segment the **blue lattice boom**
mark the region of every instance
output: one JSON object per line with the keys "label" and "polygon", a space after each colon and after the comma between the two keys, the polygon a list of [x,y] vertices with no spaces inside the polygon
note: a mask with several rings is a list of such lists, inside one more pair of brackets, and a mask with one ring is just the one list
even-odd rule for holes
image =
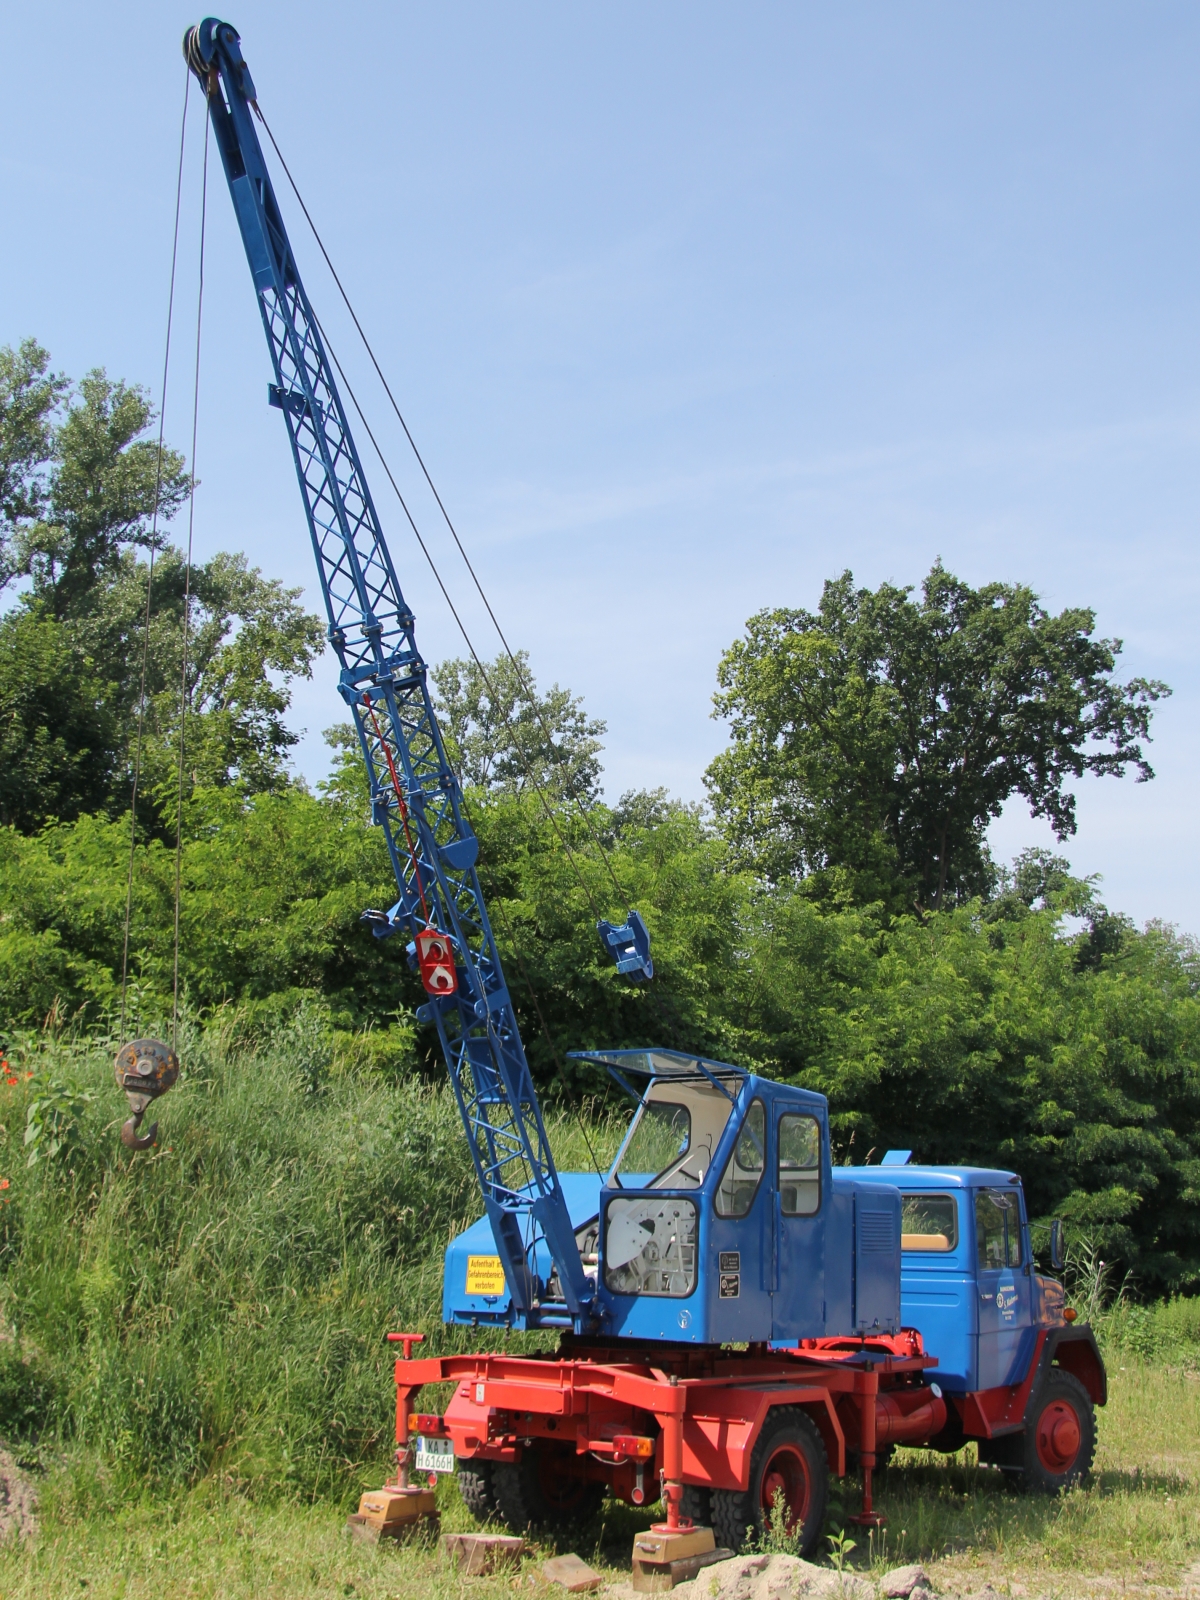
{"label": "blue lattice boom", "polygon": [[[432,995],[416,1014],[437,1028],[518,1320],[525,1326],[588,1325],[594,1290],[583,1268],[476,872],[477,840],[464,815],[459,783],[446,756],[414,630],[314,315],[302,284],[255,128],[256,92],[234,27],[211,17],[189,31],[183,44],[189,65],[204,86],[210,118],[252,274],[274,372],[268,395],[285,420],[327,613],[327,636],[340,664],[339,691],[350,709],[369,777],[373,820],[383,828],[399,893],[389,912],[368,914],[379,937],[399,932],[411,942],[428,926],[452,940],[457,981],[455,993]],[[557,1298],[533,1269],[540,1238],[557,1267]]]}

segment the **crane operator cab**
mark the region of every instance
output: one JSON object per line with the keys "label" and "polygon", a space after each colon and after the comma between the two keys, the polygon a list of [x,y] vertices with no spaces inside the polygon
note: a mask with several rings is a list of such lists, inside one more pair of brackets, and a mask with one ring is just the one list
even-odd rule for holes
{"label": "crane operator cab", "polygon": [[[758,1077],[739,1067],[680,1052],[656,1049],[577,1053],[573,1058],[603,1065],[637,1105],[607,1173],[560,1173],[585,1273],[595,1283],[593,1330],[611,1336],[707,1344],[748,1340],[790,1345],[803,1338],[897,1331],[900,1325],[900,1197],[897,1189],[832,1179],[827,1101],[820,1094]],[[542,1241],[533,1250],[535,1276],[545,1286],[540,1318],[526,1322],[513,1307],[486,1217],[452,1242],[445,1257],[444,1316],[448,1322],[501,1326],[554,1325],[548,1313],[558,1300],[557,1273]]]}

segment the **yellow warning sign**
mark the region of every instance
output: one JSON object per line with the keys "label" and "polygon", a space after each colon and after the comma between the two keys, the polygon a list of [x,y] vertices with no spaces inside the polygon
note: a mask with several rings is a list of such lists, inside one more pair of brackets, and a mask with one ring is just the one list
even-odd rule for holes
{"label": "yellow warning sign", "polygon": [[467,1262],[466,1289],[467,1294],[494,1295],[503,1295],[506,1291],[506,1285],[501,1259],[496,1255],[470,1255]]}

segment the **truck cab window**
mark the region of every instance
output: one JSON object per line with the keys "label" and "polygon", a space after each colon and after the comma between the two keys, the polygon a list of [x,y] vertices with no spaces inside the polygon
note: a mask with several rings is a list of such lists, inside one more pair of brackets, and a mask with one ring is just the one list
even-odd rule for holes
{"label": "truck cab window", "polygon": [[979,1268],[987,1270],[1022,1266],[1022,1257],[1019,1201],[1015,1190],[982,1189],[976,1192],[975,1203],[976,1234]]}
{"label": "truck cab window", "polygon": [[820,1129],[817,1120],[810,1116],[787,1114],[780,1118],[778,1133],[778,1170],[777,1185],[780,1192],[782,1214],[789,1216],[813,1215],[820,1208]]}
{"label": "truck cab window", "polygon": [[951,1252],[958,1246],[958,1226],[957,1201],[953,1195],[903,1194],[902,1199],[902,1250],[920,1252]]}
{"label": "truck cab window", "polygon": [[733,1151],[728,1161],[715,1197],[714,1207],[718,1215],[733,1218],[745,1216],[751,1207],[765,1168],[765,1114],[762,1102],[756,1099],[747,1111]]}

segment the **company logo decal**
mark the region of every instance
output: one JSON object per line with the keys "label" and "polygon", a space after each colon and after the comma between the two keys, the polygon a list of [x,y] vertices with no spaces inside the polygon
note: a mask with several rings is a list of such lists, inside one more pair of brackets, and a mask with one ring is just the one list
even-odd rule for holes
{"label": "company logo decal", "polygon": [[996,1293],[996,1306],[1005,1322],[1013,1322],[1018,1302],[1018,1296],[1015,1286],[1001,1286]]}

